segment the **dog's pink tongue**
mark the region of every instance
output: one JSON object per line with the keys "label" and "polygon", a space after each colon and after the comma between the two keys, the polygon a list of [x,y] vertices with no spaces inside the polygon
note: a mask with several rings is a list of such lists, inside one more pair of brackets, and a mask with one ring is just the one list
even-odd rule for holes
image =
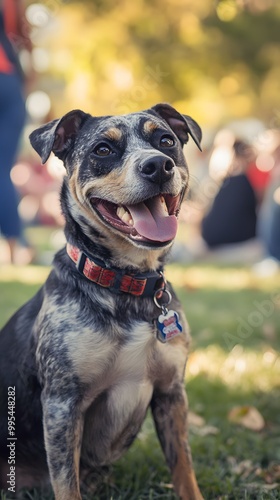
{"label": "dog's pink tongue", "polygon": [[139,234],[145,238],[150,240],[164,242],[174,239],[177,231],[177,219],[175,215],[168,215],[165,202],[162,196],[158,196],[144,203],[144,202],[128,206],[127,207],[133,219],[134,224],[133,225]]}

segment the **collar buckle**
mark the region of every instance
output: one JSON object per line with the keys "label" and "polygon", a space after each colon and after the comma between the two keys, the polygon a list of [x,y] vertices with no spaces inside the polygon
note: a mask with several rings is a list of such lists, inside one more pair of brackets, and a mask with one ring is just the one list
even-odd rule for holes
{"label": "collar buckle", "polygon": [[80,251],[77,262],[76,263],[76,268],[79,272],[79,273],[83,275],[84,266],[87,258],[86,254],[84,252]]}
{"label": "collar buckle", "polygon": [[156,270],[155,272],[153,272],[142,274],[136,275],[135,278],[141,280],[146,280],[146,283],[143,291],[141,295],[143,297],[153,297],[154,294],[157,289],[162,287],[163,286],[163,282],[162,271],[157,272]]}

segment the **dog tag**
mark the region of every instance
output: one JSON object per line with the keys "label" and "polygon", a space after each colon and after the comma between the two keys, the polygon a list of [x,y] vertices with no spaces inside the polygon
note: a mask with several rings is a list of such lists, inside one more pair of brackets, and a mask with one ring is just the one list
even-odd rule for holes
{"label": "dog tag", "polygon": [[157,320],[157,337],[161,342],[165,343],[173,338],[182,332],[182,326],[179,319],[179,315],[176,311],[172,310],[165,310],[159,316]]}

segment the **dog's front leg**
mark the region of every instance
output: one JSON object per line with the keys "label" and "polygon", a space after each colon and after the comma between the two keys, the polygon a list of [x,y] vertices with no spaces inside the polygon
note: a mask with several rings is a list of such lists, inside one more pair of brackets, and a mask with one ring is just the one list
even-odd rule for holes
{"label": "dog's front leg", "polygon": [[167,392],[155,391],[152,399],[151,406],[157,432],[167,463],[171,470],[174,487],[176,492],[180,499],[185,500],[203,500],[196,479],[192,464],[192,460],[190,448],[188,443],[187,424],[187,400],[183,384],[178,382]]}
{"label": "dog's front leg", "polygon": [[51,481],[55,496],[55,500],[82,500],[79,487],[79,468],[80,456],[83,428],[83,417],[80,406],[73,396],[69,396],[65,395],[63,400],[61,396],[45,393],[42,398],[43,414],[44,438]]}

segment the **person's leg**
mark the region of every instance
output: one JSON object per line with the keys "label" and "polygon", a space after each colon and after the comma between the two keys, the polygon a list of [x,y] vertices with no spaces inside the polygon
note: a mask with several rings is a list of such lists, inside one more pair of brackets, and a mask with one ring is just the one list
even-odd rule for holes
{"label": "person's leg", "polygon": [[268,243],[272,229],[272,220],[271,218],[273,199],[274,186],[269,186],[266,192],[264,200],[263,200],[258,214],[257,225],[257,235],[260,239],[264,245],[266,253],[267,251]]}
{"label": "person's leg", "polygon": [[267,242],[268,250],[269,254],[274,258],[280,261],[280,185],[274,190],[271,206],[271,220],[269,237]]}
{"label": "person's leg", "polygon": [[21,133],[23,128],[25,117],[25,108],[24,101],[22,96],[20,83],[15,75],[6,75],[0,74],[0,228],[1,232],[8,242],[11,253],[11,258],[13,259],[17,239],[21,237],[21,223],[17,208],[18,202],[18,196],[10,176],[11,169],[15,161]]}

